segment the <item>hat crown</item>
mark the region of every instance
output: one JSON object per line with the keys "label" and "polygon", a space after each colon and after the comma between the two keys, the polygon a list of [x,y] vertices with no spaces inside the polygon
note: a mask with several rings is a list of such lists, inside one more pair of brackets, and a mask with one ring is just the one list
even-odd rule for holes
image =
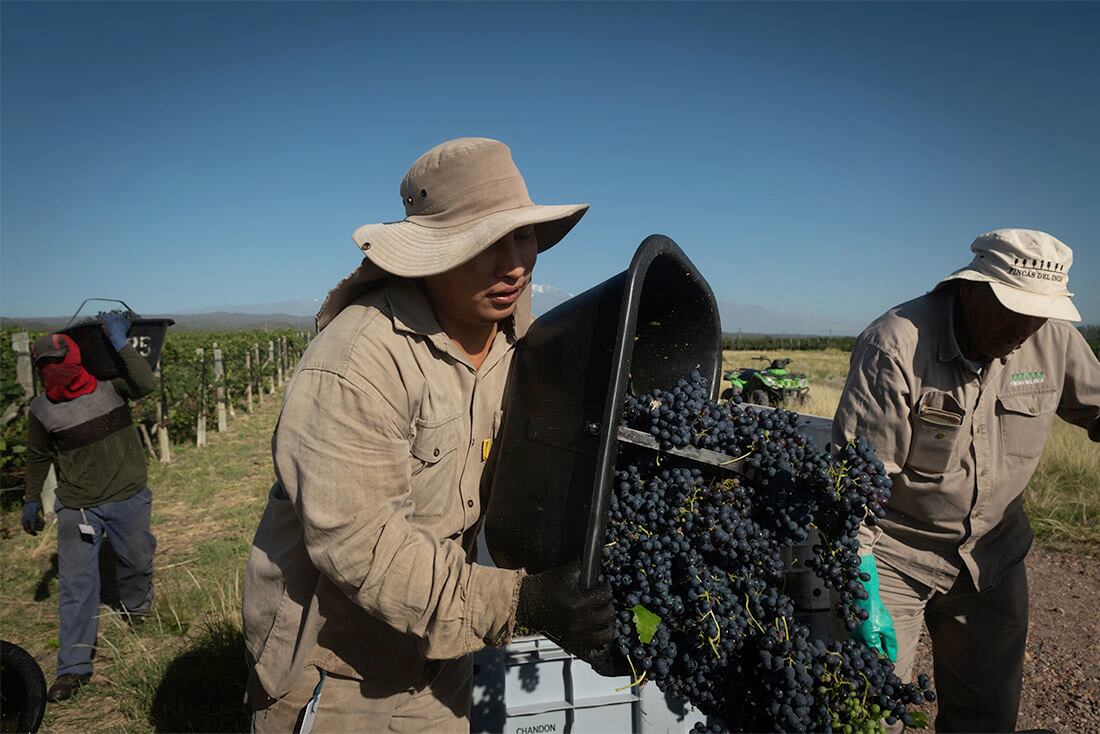
{"label": "hat crown", "polygon": [[493,139],[468,137],[447,141],[434,147],[414,162],[401,183],[400,190],[407,218],[425,226],[445,227],[459,225],[496,212],[532,204],[523,178],[515,164],[508,146]]}
{"label": "hat crown", "polygon": [[75,361],[80,361],[80,352],[78,346],[68,335],[60,333],[51,333],[40,336],[33,344],[31,348],[32,360],[35,364],[46,358],[62,358],[71,353],[75,355]]}
{"label": "hat crown", "polygon": [[1021,229],[1000,229],[980,235],[970,246],[975,255],[971,267],[998,281],[1027,292],[1046,295],[1067,295],[1069,272],[1073,260],[1072,249],[1054,237],[1041,231]]}

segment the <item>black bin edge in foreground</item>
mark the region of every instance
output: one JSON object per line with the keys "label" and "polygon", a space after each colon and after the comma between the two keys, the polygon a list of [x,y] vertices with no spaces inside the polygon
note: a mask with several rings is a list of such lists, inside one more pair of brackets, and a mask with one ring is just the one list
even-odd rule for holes
{"label": "black bin edge in foreground", "polygon": [[521,568],[533,574],[581,558],[583,587],[594,587],[598,577],[618,445],[617,430],[627,389],[640,394],[656,387],[669,387],[696,368],[711,381],[711,399],[716,398],[721,361],[721,327],[715,299],[709,285],[679,247],[668,237],[653,234],[640,244],[627,270],[571,299],[536,320],[516,350],[505,400],[504,420],[498,439],[496,465],[485,521],[486,544],[495,563],[502,568]]}

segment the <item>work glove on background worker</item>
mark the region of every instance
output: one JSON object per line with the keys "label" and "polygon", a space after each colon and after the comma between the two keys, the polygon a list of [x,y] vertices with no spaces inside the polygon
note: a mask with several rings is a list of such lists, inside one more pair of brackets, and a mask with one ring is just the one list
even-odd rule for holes
{"label": "work glove on background worker", "polygon": [[897,659],[897,641],[895,628],[890,614],[880,597],[879,578],[873,554],[860,555],[860,565],[861,579],[868,595],[866,599],[856,601],[857,605],[866,610],[868,617],[851,634],[852,639],[862,642],[877,653],[887,657],[894,663]]}
{"label": "work glove on background worker", "polygon": [[582,655],[609,647],[614,638],[614,624],[615,616],[610,588],[605,582],[590,590],[582,590],[580,586],[580,562],[576,561],[567,565],[525,577],[521,583],[516,614],[517,623],[529,629],[543,632],[573,654]]}
{"label": "work glove on background worker", "polygon": [[122,349],[128,342],[128,332],[131,325],[131,320],[130,316],[124,313],[116,311],[110,312],[100,312],[98,315],[102,323],[102,327],[108,338],[111,343],[117,351]]}
{"label": "work glove on background worker", "polygon": [[22,514],[21,523],[25,532],[36,537],[38,530],[43,530],[45,526],[44,519],[41,515],[41,503],[38,501],[25,501],[22,507]]}

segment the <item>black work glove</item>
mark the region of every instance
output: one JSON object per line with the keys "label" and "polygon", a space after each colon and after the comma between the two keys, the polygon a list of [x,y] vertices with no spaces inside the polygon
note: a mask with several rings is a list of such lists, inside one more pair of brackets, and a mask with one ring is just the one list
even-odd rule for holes
{"label": "black work glove", "polygon": [[37,532],[44,529],[44,520],[41,516],[41,503],[38,501],[25,501],[22,507],[22,515],[21,520],[24,531],[32,536],[36,536]]}
{"label": "black work glove", "polygon": [[583,658],[608,649],[614,638],[614,612],[610,587],[605,582],[590,590],[582,590],[580,586],[580,561],[575,561],[566,565],[525,577],[520,586],[516,617],[519,624],[532,630],[542,631],[569,652]]}

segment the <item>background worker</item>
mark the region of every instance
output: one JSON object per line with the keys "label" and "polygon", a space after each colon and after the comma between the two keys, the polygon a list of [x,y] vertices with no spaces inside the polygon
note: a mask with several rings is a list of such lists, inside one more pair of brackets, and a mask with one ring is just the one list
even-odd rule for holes
{"label": "background worker", "polygon": [[859,434],[870,441],[894,482],[886,518],[875,528],[864,528],[864,567],[871,575],[868,618],[856,636],[896,659],[899,676],[909,679],[923,620],[931,634],[938,701],[937,731],[1014,731],[1018,713],[1028,621],[1028,590],[1024,560],[1033,539],[1021,496],[1038,463],[1055,415],[1087,430],[1092,441],[1100,441],[1100,363],[1079,331],[1066,322],[1081,320],[1067,287],[1073,251],[1055,238],[1038,230],[1004,229],[981,235],[972,243],[972,264],[946,277],[929,293],[892,309],[870,325],[858,338],[833,428],[834,442]]}
{"label": "background worker", "polygon": [[151,500],[144,453],[127,401],[145,396],[156,387],[150,364],[128,343],[129,318],[118,313],[100,313],[103,328],[124,364],[124,377],[100,382],[82,366],[79,346],[65,334],[50,334],[37,339],[32,348],[33,361],[41,376],[45,392],[30,402],[27,460],[27,485],[22,514],[23,530],[34,536],[41,527],[41,491],[51,463],[57,468],[56,502],[60,625],[57,676],[46,697],[53,703],[69,698],[91,678],[97,633],[100,585],[98,560],[103,538],[107,536],[116,555],[119,601],[131,620],[145,617],[153,602],[152,565],[156,541],[150,530]]}
{"label": "background worker", "polygon": [[551,634],[575,654],[608,646],[614,636],[610,589],[580,590],[578,564],[533,575],[476,564],[476,545],[493,438],[500,424],[505,384],[514,350],[531,323],[531,278],[537,255],[560,241],[588,209],[588,205],[533,205],[507,146],[485,138],[461,138],[434,147],[415,162],[399,187],[407,218],[399,222],[362,226],[352,236],[365,255],[362,265],[331,292],[318,317],[318,331],[290,383],[272,443],[276,477],[250,553],[243,605],[244,629],[250,672],[247,695],[254,731],[348,731],[433,732],[468,731],[472,673],[470,654],[484,647],[507,644],[517,624]]}

